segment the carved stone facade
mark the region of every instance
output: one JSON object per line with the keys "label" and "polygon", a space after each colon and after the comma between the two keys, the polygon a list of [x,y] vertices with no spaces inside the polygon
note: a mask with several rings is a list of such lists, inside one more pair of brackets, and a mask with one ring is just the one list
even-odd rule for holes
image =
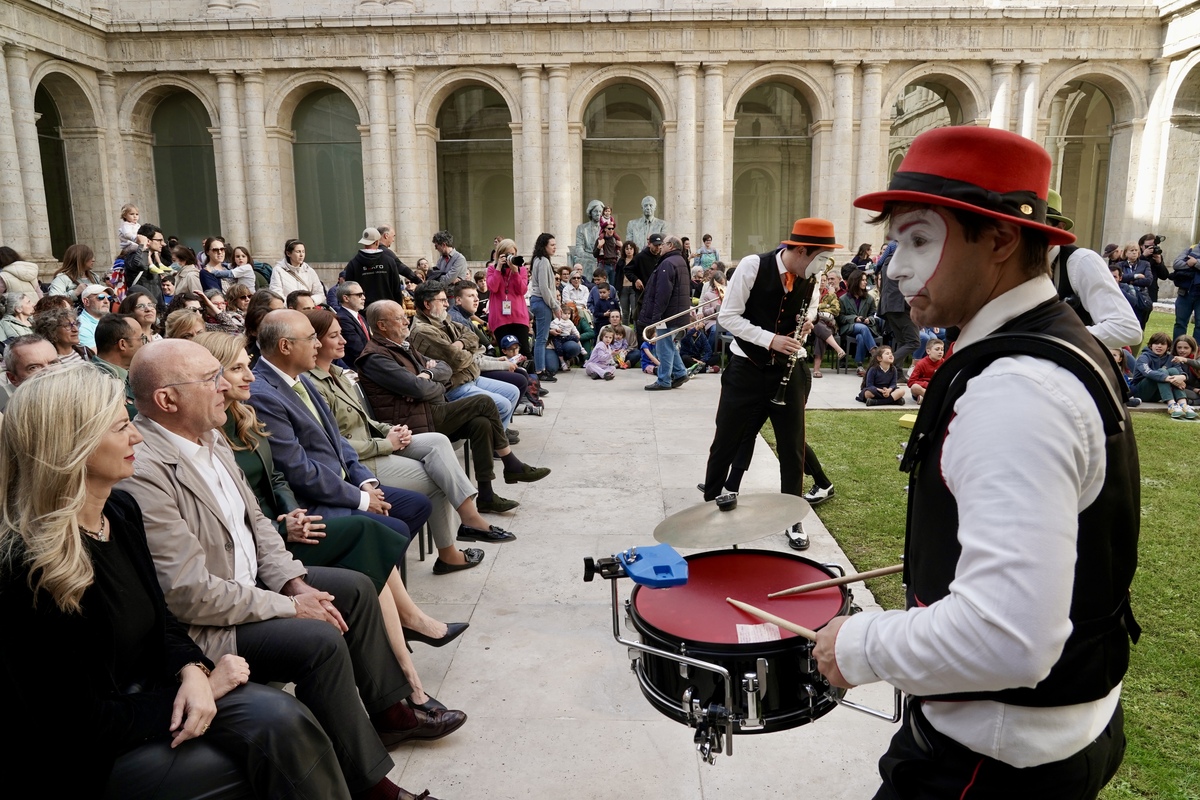
{"label": "carved stone facade", "polygon": [[[0,105],[13,110],[0,118],[0,241],[35,259],[49,261],[52,247],[46,193],[65,190],[44,180],[39,142],[35,95],[44,89],[59,111],[73,240],[91,244],[103,264],[114,251],[118,209],[128,201],[140,206],[143,221],[160,219],[160,193],[181,188],[163,184],[164,142],[154,134],[154,114],[166,99],[188,92],[211,142],[219,230],[233,243],[248,244],[256,258],[274,262],[285,238],[306,235],[299,215],[297,111],[312,93],[332,89],[344,96],[361,149],[362,218],[343,232],[348,257],[363,226],[389,223],[398,229],[397,249],[408,262],[430,254],[429,237],[447,218],[446,152],[438,121],[448,100],[464,87],[486,86],[511,137],[511,198],[494,196],[510,179],[507,173],[476,212],[489,233],[513,235],[524,252],[542,230],[557,233],[564,255],[600,172],[584,164],[601,152],[586,117],[603,91],[631,85],[657,107],[654,135],[633,139],[661,173],[658,213],[695,242],[709,232],[726,260],[776,236],[774,228],[802,213],[829,217],[850,245],[882,238],[850,204],[855,195],[882,187],[912,134],[934,124],[970,124],[1009,128],[1043,143],[1056,157],[1056,180],[1089,245],[1128,240],[1150,229],[1167,234],[1171,251],[1197,236],[1197,173],[1200,169],[1200,3],[1071,0],[1035,8],[973,0],[933,8],[915,0],[834,0],[820,4],[781,0],[608,0],[602,13],[581,0],[341,0],[138,0],[13,0],[0,11]],[[780,85],[807,124],[769,136],[753,125],[773,115],[742,101],[763,84]],[[774,146],[794,149],[789,173],[754,166],[755,154]],[[755,189],[781,194],[760,216],[742,208]],[[462,193],[486,191],[466,182]]]}

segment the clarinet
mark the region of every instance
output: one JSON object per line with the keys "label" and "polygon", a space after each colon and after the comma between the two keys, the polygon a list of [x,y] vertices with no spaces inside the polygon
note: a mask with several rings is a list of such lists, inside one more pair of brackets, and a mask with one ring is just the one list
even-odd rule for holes
{"label": "clarinet", "polygon": [[[813,292],[808,303],[796,318],[796,325],[793,336],[795,340],[803,344],[807,338],[807,334],[801,335],[802,323],[815,321],[819,306],[821,281],[816,279]],[[786,391],[797,361],[807,355],[805,348],[801,346],[789,356],[784,374],[777,388],[776,396],[770,401],[776,405],[786,405]]]}

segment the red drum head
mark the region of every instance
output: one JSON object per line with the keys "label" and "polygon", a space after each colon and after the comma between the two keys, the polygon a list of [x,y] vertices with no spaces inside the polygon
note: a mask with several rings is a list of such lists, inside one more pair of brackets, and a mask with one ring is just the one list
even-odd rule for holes
{"label": "red drum head", "polygon": [[[764,624],[760,620],[726,602],[727,597],[743,601],[809,629],[816,630],[844,611],[847,602],[844,587],[832,587],[786,598],[768,599],[767,594],[800,585],[837,577],[833,573],[806,559],[774,551],[741,550],[704,553],[687,557],[689,572],[688,583],[682,586],[662,589],[635,588],[633,603],[637,615],[654,628],[685,641],[739,645],[737,626]],[[782,640],[797,638],[796,634],[780,629]]]}

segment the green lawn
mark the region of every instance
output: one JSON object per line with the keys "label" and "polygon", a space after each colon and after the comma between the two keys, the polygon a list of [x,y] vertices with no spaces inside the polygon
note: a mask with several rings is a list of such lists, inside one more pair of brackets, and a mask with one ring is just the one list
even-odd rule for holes
{"label": "green lawn", "polygon": [[[1124,691],[1128,748],[1121,770],[1101,796],[1106,800],[1141,798],[1193,800],[1200,797],[1200,609],[1200,574],[1191,558],[1200,550],[1196,473],[1200,423],[1172,421],[1164,414],[1140,413],[1133,415],[1142,471],[1142,518],[1138,571],[1132,588],[1134,611],[1144,631],[1140,642],[1134,649]],[[907,476],[899,472],[896,458],[909,431],[898,426],[900,412],[814,411],[808,412],[809,438],[837,489],[836,498],[818,507],[820,517],[859,571],[898,563],[902,550]],[[884,608],[904,607],[899,575],[870,581],[869,587]],[[762,433],[775,446],[769,423]],[[1148,331],[1163,330],[1152,317]]]}

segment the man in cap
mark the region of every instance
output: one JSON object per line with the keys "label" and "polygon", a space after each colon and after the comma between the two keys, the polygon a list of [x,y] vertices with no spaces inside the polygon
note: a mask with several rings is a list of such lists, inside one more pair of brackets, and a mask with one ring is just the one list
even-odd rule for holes
{"label": "man in cap", "polygon": [[[1132,308],[1112,278],[1106,259],[1095,251],[1070,244],[1051,246],[1049,252],[1052,279],[1059,296],[1078,313],[1090,332],[1111,349],[1140,345],[1143,334],[1142,328]],[[1057,191],[1050,189],[1047,194],[1046,223],[1065,232],[1073,229],[1073,221],[1061,213],[1062,199]]]}
{"label": "man in cap", "polygon": [[378,228],[366,228],[358,243],[361,248],[347,264],[345,270],[345,281],[357,283],[361,288],[365,298],[364,305],[383,299],[390,300],[400,300],[403,296],[401,289],[401,276],[415,280],[415,275],[406,267],[402,271],[395,255],[383,245],[384,236]]}
{"label": "man in cap", "polygon": [[79,340],[82,345],[92,350],[96,350],[95,333],[99,320],[111,311],[113,296],[112,290],[102,284],[90,284],[83,289],[81,296],[83,311],[79,316]]}
{"label": "man in cap", "polygon": [[1129,589],[1136,563],[1139,510],[1138,452],[1121,398],[1121,379],[1106,349],[1058,296],[1047,272],[1047,249],[1072,243],[1074,236],[1046,222],[1050,158],[1040,145],[999,129],[952,127],[925,132],[915,139],[886,191],[859,197],[854,205],[880,213],[874,222],[887,222],[898,247],[889,267],[920,326],[960,327],[954,351],[931,381],[900,468],[910,473],[904,572],[908,609],[835,618],[819,632],[814,652],[820,671],[837,687],[885,680],[910,695],[903,723],[879,764],[883,783],[876,798],[1043,797],[1094,798],[1116,771],[1125,748],[1119,690],[1138,629],[1129,607]]}
{"label": "man in cap", "polygon": [[[843,247],[836,242],[833,224],[825,219],[808,218],[795,221],[791,235],[772,251],[743,258],[733,273],[718,317],[719,325],[733,335],[730,364],[721,377],[722,390],[716,417],[716,431],[708,459],[705,480],[701,487],[706,502],[726,493],[736,493],[752,458],[755,438],[768,417],[773,423],[780,463],[780,492],[801,497],[806,458],[804,407],[811,384],[811,375],[803,357],[800,338],[812,331],[812,321],[802,321],[819,290],[819,277],[826,264],[820,254]],[[808,539],[798,521],[788,532],[791,547],[799,550],[808,549]],[[772,403],[785,376],[788,380],[784,406]]]}

